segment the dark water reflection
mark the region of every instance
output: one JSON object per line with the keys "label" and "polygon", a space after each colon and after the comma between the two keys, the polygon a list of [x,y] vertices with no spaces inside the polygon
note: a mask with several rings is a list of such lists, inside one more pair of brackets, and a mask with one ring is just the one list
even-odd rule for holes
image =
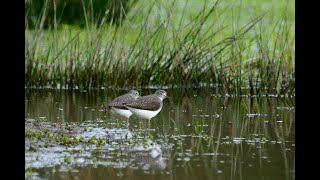
{"label": "dark water reflection", "polygon": [[[260,97],[234,97],[227,95],[219,95],[213,90],[191,90],[187,92],[179,90],[167,90],[168,94],[172,99],[165,99],[163,109],[157,116],[153,118],[149,128],[146,121],[140,120],[134,116],[130,117],[130,125],[126,125],[126,120],[112,115],[105,107],[113,98],[127,92],[106,90],[102,91],[85,91],[26,90],[25,118],[38,119],[46,119],[50,122],[77,122],[81,123],[88,122],[95,124],[103,122],[108,124],[107,128],[139,130],[147,131],[159,146],[150,148],[146,152],[134,151],[140,148],[130,148],[119,155],[108,156],[103,147],[96,152],[96,157],[93,152],[90,156],[66,169],[63,164],[33,167],[34,162],[26,165],[26,172],[32,167],[33,176],[46,177],[53,179],[103,179],[124,177],[128,179],[269,179],[295,179],[295,102],[293,97],[275,97],[271,95]],[[140,94],[145,95],[152,93],[156,90],[139,90]],[[86,160],[95,158],[95,162],[85,164]],[[26,149],[26,156],[30,153]]]}

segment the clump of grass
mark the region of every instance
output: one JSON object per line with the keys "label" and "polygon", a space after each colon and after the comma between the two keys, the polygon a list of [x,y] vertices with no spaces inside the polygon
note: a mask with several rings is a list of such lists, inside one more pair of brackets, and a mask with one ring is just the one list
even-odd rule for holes
{"label": "clump of grass", "polygon": [[68,164],[72,163],[71,162],[71,157],[66,155],[64,157],[64,162]]}
{"label": "clump of grass", "polygon": [[[132,8],[131,14],[124,14],[125,18],[120,22],[120,26],[115,27],[106,21],[86,21],[87,29],[80,30],[57,23],[47,30],[42,29],[43,16],[39,16],[39,24],[35,30],[26,29],[26,51],[25,60],[26,64],[25,79],[26,87],[78,88],[83,89],[109,87],[143,87],[153,85],[159,85],[173,87],[187,87],[220,86],[227,93],[241,93],[244,87],[250,89],[250,94],[271,93],[294,93],[294,37],[292,33],[292,29],[286,14],[281,17],[269,34],[263,31],[270,24],[263,24],[265,16],[257,16],[242,26],[237,18],[232,19],[230,24],[224,23],[222,14],[231,9],[224,8],[219,0],[209,5],[205,3],[198,13],[191,18],[187,17],[187,9],[183,8],[182,16],[174,16],[178,1],[174,1],[167,6],[153,0],[153,4],[149,2],[143,10],[136,6]],[[63,27],[58,31],[57,26]]]}
{"label": "clump of grass", "polygon": [[25,137],[28,138],[39,138],[43,136],[43,134],[41,132],[35,131],[31,129],[27,128],[25,131]]}
{"label": "clump of grass", "polygon": [[95,144],[95,139],[96,139],[94,135],[93,137],[91,137],[88,141],[89,144]]}
{"label": "clump of grass", "polygon": [[27,177],[32,177],[33,173],[32,168],[28,168],[26,173],[27,175]]}

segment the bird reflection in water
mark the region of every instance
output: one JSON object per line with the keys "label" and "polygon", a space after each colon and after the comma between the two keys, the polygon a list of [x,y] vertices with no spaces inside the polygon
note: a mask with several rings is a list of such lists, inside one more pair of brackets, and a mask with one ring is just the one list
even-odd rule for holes
{"label": "bird reflection in water", "polygon": [[144,149],[135,147],[129,150],[128,155],[129,155],[139,162],[141,162],[148,166],[149,166],[150,169],[163,170],[166,168],[166,163],[163,158],[161,149],[158,147],[152,147],[146,150]]}

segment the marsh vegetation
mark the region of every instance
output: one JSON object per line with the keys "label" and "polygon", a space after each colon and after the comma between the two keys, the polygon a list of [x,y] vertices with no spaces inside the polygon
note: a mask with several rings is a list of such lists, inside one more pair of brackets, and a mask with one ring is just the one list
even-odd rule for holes
{"label": "marsh vegetation", "polygon": [[[260,1],[175,1],[146,1],[142,0],[135,3],[127,3],[128,10],[119,11],[121,18],[117,18],[117,25],[113,25],[112,14],[108,9],[96,19],[91,7],[83,5],[85,15],[83,28],[66,24],[58,17],[48,15],[45,5],[37,18],[34,28],[29,28],[30,21],[26,21],[25,62],[25,77],[26,87],[41,87],[81,89],[100,88],[147,87],[153,85],[158,85],[172,87],[220,87],[230,94],[240,94],[243,88],[250,89],[252,94],[284,94],[289,93],[294,94],[295,79],[294,62],[295,56],[294,3],[287,1],[271,1],[267,3]],[[51,24],[44,26],[47,18],[55,19]],[[30,13],[26,13],[27,20]]]}

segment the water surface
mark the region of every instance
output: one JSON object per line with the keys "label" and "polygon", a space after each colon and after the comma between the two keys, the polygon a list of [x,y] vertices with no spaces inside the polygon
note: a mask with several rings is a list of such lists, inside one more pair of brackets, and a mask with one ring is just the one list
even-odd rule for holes
{"label": "water surface", "polygon": [[[39,178],[62,179],[106,179],[115,178],[140,179],[295,179],[295,104],[294,97],[269,95],[263,96],[256,96],[219,94],[213,89],[179,90],[166,90],[171,99],[165,99],[162,111],[148,123],[132,115],[129,122],[124,118],[114,116],[105,106],[114,98],[127,92],[127,90],[93,90],[89,91],[53,90],[35,90],[27,89],[25,98],[26,136],[25,154],[26,162],[26,177],[35,179]],[[144,95],[154,93],[155,89],[138,91]],[[39,138],[49,135],[61,138]],[[63,136],[68,137],[72,143],[68,140],[62,141]]]}

